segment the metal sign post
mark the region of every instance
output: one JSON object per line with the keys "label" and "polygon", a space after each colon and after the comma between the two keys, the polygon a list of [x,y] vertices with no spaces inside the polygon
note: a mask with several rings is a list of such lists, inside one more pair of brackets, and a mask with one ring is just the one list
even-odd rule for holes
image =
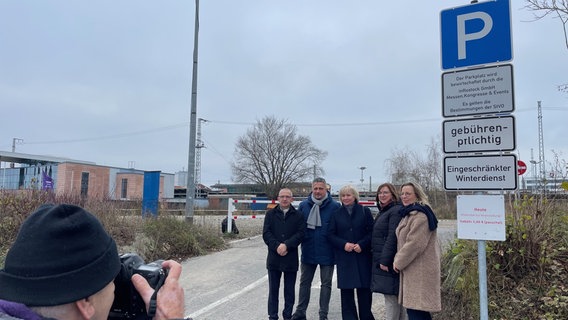
{"label": "metal sign post", "polygon": [[[517,190],[517,160],[514,154],[503,154],[503,151],[513,151],[516,147],[514,117],[510,116],[514,108],[512,64],[502,64],[512,59],[512,40],[511,31],[510,0],[492,0],[443,10],[440,14],[441,44],[441,65],[443,70],[453,69],[442,74],[442,114],[445,118],[450,117],[477,116],[476,117],[443,122],[444,152],[453,154],[444,158],[444,189],[449,190],[479,190],[476,195],[469,197],[483,197],[481,190]],[[458,238],[478,240],[479,293],[480,297],[480,319],[488,320],[486,257],[485,240],[505,240],[504,201],[502,196],[497,201],[501,203],[503,220],[495,221],[493,216],[483,215],[489,209],[483,206],[496,198],[478,198],[472,208],[460,209],[460,202],[458,197]],[[498,236],[487,237],[487,232],[498,230]],[[460,214],[467,214],[471,217],[461,217]],[[479,118],[485,114],[493,116]]]}

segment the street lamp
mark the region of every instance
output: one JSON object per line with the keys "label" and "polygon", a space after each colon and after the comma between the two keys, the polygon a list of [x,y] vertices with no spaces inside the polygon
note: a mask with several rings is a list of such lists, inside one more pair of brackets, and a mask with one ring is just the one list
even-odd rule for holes
{"label": "street lamp", "polygon": [[361,170],[361,176],[360,180],[361,184],[361,191],[364,191],[364,184],[363,186],[364,178],[364,170],[368,167],[362,166],[358,168]]}

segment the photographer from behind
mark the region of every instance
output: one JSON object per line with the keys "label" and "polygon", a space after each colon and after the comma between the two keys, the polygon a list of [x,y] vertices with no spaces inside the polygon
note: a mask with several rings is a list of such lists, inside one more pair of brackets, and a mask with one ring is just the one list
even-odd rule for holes
{"label": "photographer from behind", "polygon": [[[104,229],[101,223],[94,215],[79,207],[72,205],[43,205],[26,219],[22,225],[15,241],[5,258],[4,269],[0,270],[0,319],[19,319],[30,320],[53,319],[107,319],[114,300],[115,285],[114,280],[122,267],[115,242]],[[181,319],[184,315],[184,292],[179,283],[181,264],[168,259],[161,266],[168,271],[167,278],[157,293],[155,319]],[[132,276],[132,282],[148,309],[154,290],[143,276],[136,274]]]}

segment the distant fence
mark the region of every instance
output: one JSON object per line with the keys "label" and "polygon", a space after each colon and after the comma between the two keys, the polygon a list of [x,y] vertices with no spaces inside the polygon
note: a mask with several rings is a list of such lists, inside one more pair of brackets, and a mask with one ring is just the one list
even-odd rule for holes
{"label": "distant fence", "polygon": [[[246,199],[240,200],[238,199],[228,198],[227,221],[241,219],[264,219],[265,215],[235,215],[239,210],[239,204],[267,204],[267,209],[270,209],[277,205],[279,202],[275,200],[254,200]],[[377,203],[374,201],[360,201],[359,204],[370,207],[376,207]],[[227,232],[230,233],[232,232],[232,223],[227,223]],[[292,204],[296,209],[302,201],[293,201]],[[251,210],[245,210],[249,212]]]}

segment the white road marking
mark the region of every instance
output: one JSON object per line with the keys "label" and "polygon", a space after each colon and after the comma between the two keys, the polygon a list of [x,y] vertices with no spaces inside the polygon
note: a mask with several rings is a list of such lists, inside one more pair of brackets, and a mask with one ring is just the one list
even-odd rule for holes
{"label": "white road marking", "polygon": [[201,315],[215,308],[220,305],[229,301],[245,293],[254,289],[262,284],[268,280],[268,275],[266,275],[247,286],[240,290],[212,303],[205,307],[190,314],[189,317],[196,317]]}

